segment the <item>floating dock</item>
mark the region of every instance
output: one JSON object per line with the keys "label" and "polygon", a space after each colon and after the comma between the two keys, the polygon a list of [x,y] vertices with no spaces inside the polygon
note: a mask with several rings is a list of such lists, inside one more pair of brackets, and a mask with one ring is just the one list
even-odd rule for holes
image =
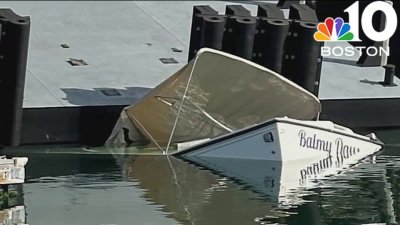
{"label": "floating dock", "polygon": [[[90,145],[102,145],[110,133],[123,107],[130,105],[145,95],[146,93],[187,63],[190,42],[192,13],[194,5],[209,5],[220,13],[224,12],[227,5],[238,4],[233,2],[211,1],[207,2],[187,1],[174,2],[130,1],[115,2],[111,1],[91,2],[31,2],[5,1],[0,4],[0,8],[10,8],[19,15],[29,16],[31,24],[30,30],[29,49],[23,105],[23,113],[19,138],[12,145],[75,143]],[[394,76],[395,86],[383,86],[380,82],[384,80],[385,69],[381,67],[364,67],[356,66],[357,58],[347,58],[323,58],[318,95],[322,102],[323,110],[321,117],[352,128],[385,128],[395,129],[400,127],[400,80]],[[252,1],[247,4],[240,4],[250,11],[251,15],[256,16],[259,1]],[[287,18],[289,10],[283,10]],[[7,146],[11,143],[0,143]]]}
{"label": "floating dock", "polygon": [[8,160],[5,156],[1,156],[3,157],[0,157],[0,186],[5,186],[13,184],[20,184],[24,183],[25,179],[25,166],[28,161],[28,158],[24,157],[17,157],[9,159]]}
{"label": "floating dock", "polygon": [[25,166],[29,158],[23,157],[13,157],[8,159],[3,156],[0,159],[0,186],[2,190],[0,193],[0,224],[21,225],[26,225],[26,212],[24,204],[22,185],[25,181]]}

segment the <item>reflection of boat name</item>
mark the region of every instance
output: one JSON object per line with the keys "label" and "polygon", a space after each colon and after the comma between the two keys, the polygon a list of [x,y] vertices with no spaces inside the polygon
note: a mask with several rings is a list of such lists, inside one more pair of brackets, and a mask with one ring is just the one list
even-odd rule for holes
{"label": "reflection of boat name", "polygon": [[319,174],[322,170],[332,168],[334,164],[336,167],[341,167],[346,159],[349,159],[350,157],[355,155],[360,152],[360,150],[352,147],[345,148],[340,138],[339,138],[335,141],[337,146],[340,146],[337,148],[342,150],[336,155],[336,159],[334,163],[333,162],[332,160],[333,156],[330,156],[315,163],[310,164],[310,165],[305,168],[300,170],[301,179],[304,180],[307,176],[311,175],[315,175]]}
{"label": "reflection of boat name", "polygon": [[358,148],[346,145],[344,145],[342,139],[338,138],[335,142],[337,147],[337,152],[336,161],[335,163],[337,167],[341,166],[343,164],[344,160],[350,158],[350,157],[355,155],[360,152],[360,149]]}
{"label": "reflection of boat name", "polygon": [[320,170],[331,168],[333,164],[332,160],[332,156],[330,156],[324,159],[320,160],[319,161],[308,166],[304,169],[302,169],[300,170],[301,178],[302,180],[306,178],[308,174],[309,175],[315,175],[320,173]]}
{"label": "reflection of boat name", "polygon": [[303,147],[311,148],[317,150],[330,152],[332,148],[332,142],[326,140],[318,139],[316,135],[317,134],[315,134],[311,136],[307,136],[306,132],[304,130],[300,130],[299,134],[300,140],[300,146]]}

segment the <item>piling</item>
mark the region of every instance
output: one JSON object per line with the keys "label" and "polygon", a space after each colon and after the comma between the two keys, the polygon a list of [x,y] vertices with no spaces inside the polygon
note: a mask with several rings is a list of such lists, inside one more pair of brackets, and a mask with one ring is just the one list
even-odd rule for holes
{"label": "piling", "polygon": [[240,17],[234,16],[228,18],[224,35],[222,50],[224,51],[243,58],[251,60],[252,59],[254,40],[254,36],[256,31],[257,19],[253,17]]}
{"label": "piling", "polygon": [[396,66],[391,64],[387,64],[389,65],[384,66],[385,70],[385,75],[383,85],[386,86],[396,86],[394,82],[394,78],[396,71]]}
{"label": "piling", "polygon": [[259,25],[257,31],[255,41],[253,57],[253,61],[261,65],[278,73],[282,73],[282,64],[285,50],[284,47],[290,25],[289,21],[282,19],[273,19],[261,18],[259,21]]}
{"label": "piling", "polygon": [[218,12],[208,5],[201,5],[197,6],[194,6],[192,16],[191,35],[189,47],[188,60],[189,62],[196,54],[200,47],[201,41],[202,32],[203,18],[205,16],[213,16],[218,15]]}
{"label": "piling", "polygon": [[206,47],[211,48],[218,50],[221,50],[222,48],[223,37],[225,28],[225,16],[205,16],[201,19],[203,20],[202,27],[200,46],[200,48]]}
{"label": "piling", "polygon": [[316,42],[314,39],[314,35],[318,23],[301,21],[293,21],[291,29],[291,36],[284,46],[289,50],[285,52],[283,69],[282,73],[287,77],[310,92],[317,96],[318,96],[322,60],[321,59],[321,52],[322,42]]}
{"label": "piling", "polygon": [[323,43],[315,41],[314,34],[317,31],[318,19],[317,15],[314,9],[306,5],[292,4],[290,8],[289,16],[291,23],[288,36],[285,43],[285,53],[283,59],[282,74],[318,97],[321,68],[322,66],[321,49]]}
{"label": "piling", "polygon": [[30,17],[22,17],[16,14],[10,9],[0,9],[0,23],[1,27],[0,50],[0,103],[1,107],[0,114],[0,145],[13,146],[17,146],[20,142],[23,104],[27,59],[30,29]]}

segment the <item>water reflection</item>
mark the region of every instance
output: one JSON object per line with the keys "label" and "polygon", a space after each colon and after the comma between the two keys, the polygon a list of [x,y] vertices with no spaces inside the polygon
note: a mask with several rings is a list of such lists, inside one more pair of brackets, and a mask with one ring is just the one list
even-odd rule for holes
{"label": "water reflection", "polygon": [[[360,162],[358,156],[348,154],[341,157],[283,165],[278,162],[211,158],[196,160],[196,167],[175,158],[155,157],[141,157],[131,156],[119,161],[124,177],[129,180],[139,181],[138,185],[147,191],[145,198],[157,204],[164,205],[163,210],[170,213],[173,218],[186,224],[216,224],[220,222],[234,224],[246,224],[258,222],[264,224],[349,224],[380,223],[395,224],[397,219],[395,195],[389,173],[394,174],[387,165],[395,163],[390,156],[384,155],[378,156],[378,160],[372,157]],[[399,168],[400,164],[394,166]]]}
{"label": "water reflection", "polygon": [[171,217],[184,224],[248,224],[254,222],[255,218],[266,214],[271,211],[271,206],[267,203],[259,200],[259,196],[250,191],[242,189],[223,178],[197,168],[196,166],[187,164],[181,160],[172,157],[168,158],[163,156],[153,157],[139,156],[132,156],[127,158],[121,163],[122,167],[123,175],[127,180],[134,181],[138,181],[138,186],[146,191],[144,198],[159,205],[162,205],[162,210],[167,213]]}
{"label": "water reflection", "polygon": [[0,224],[9,225],[14,225],[25,224],[26,220],[26,216],[24,203],[24,199],[22,185],[21,184],[17,185],[11,185],[6,188],[3,187],[0,193]]}
{"label": "water reflection", "polygon": [[[73,154],[35,153],[19,153],[30,157],[27,167],[27,181],[24,185],[24,202],[28,213],[27,220],[31,225],[63,224],[158,224],[241,224],[330,224],[357,225],[365,223],[381,223],[394,224],[399,221],[400,169],[400,149],[389,148],[382,154],[377,156],[375,160],[367,160],[342,170],[336,170],[335,159],[331,159],[299,165],[282,165],[270,162],[248,162],[231,160],[190,163],[177,158],[161,156],[142,156],[123,154],[89,154],[78,151]],[[312,179],[303,179],[302,175],[306,174],[307,178],[314,178],[319,174],[326,174],[326,168],[334,168],[333,173],[328,177],[317,176],[318,180]]]}
{"label": "water reflection", "polygon": [[320,180],[317,186],[311,189],[311,193],[303,197],[307,202],[299,206],[289,217],[279,218],[264,218],[263,221],[268,223],[287,224],[326,224],[358,224],[375,223],[398,224],[399,220],[398,216],[396,215],[399,211],[399,206],[398,196],[400,189],[398,182],[400,174],[400,159],[396,156],[391,156],[389,152],[394,149],[387,149],[387,151],[377,157],[376,163],[368,162],[361,163],[345,173]]}
{"label": "water reflection", "polygon": [[372,159],[376,156],[370,156],[366,153],[353,149],[349,149],[335,156],[331,156],[324,158],[314,158],[290,161],[282,163],[282,162],[263,160],[254,160],[227,158],[189,156],[183,159],[201,166],[237,181],[248,188],[262,194],[266,197],[282,206],[292,207],[302,203],[304,201],[301,196],[307,194],[306,190],[315,185],[317,180],[325,177],[336,174],[357,163],[360,159],[367,160],[367,156]]}

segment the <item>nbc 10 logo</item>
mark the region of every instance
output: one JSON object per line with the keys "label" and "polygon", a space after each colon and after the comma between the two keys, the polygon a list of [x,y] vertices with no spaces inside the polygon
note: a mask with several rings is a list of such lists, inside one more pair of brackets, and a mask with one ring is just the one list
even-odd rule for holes
{"label": "nbc 10 logo", "polygon": [[[341,17],[333,18],[327,18],[323,23],[319,23],[317,27],[317,31],[314,35],[314,40],[321,42],[334,42],[338,41],[359,42],[363,41],[359,38],[360,22],[360,14],[361,12],[361,26],[365,35],[371,40],[378,42],[388,41],[393,36],[396,31],[398,21],[396,12],[391,3],[392,2],[377,1],[370,3],[362,13],[359,9],[359,2],[357,1],[343,11],[349,14],[349,21],[345,22]],[[372,21],[374,14],[380,11],[386,18],[386,25],[382,31],[377,31],[373,26]],[[373,46],[369,47],[366,52],[366,53],[373,56],[378,55],[384,55],[389,56],[390,51],[388,46],[377,49]],[[346,47],[346,49],[341,49],[335,52],[342,54],[333,54],[336,56],[344,55],[349,56],[354,56],[356,51],[349,48],[354,48],[358,50],[361,57],[361,51],[363,47]],[[323,47],[323,56],[330,56],[333,51],[330,47]],[[338,46],[337,48],[343,48]]]}
{"label": "nbc 10 logo", "polygon": [[[397,29],[397,15],[391,4],[381,1],[376,1],[367,6],[362,14],[361,21],[362,28],[366,36],[370,39],[378,42],[387,40],[391,38]],[[327,18],[324,23],[318,24],[318,30],[314,36],[315,40],[320,41],[361,41],[359,37],[359,2],[357,1],[345,10],[343,10],[349,14],[349,22],[347,23],[341,18],[339,17],[335,19],[331,18]],[[383,31],[376,31],[373,26],[372,21],[373,15],[380,10],[385,15],[388,22]]]}

